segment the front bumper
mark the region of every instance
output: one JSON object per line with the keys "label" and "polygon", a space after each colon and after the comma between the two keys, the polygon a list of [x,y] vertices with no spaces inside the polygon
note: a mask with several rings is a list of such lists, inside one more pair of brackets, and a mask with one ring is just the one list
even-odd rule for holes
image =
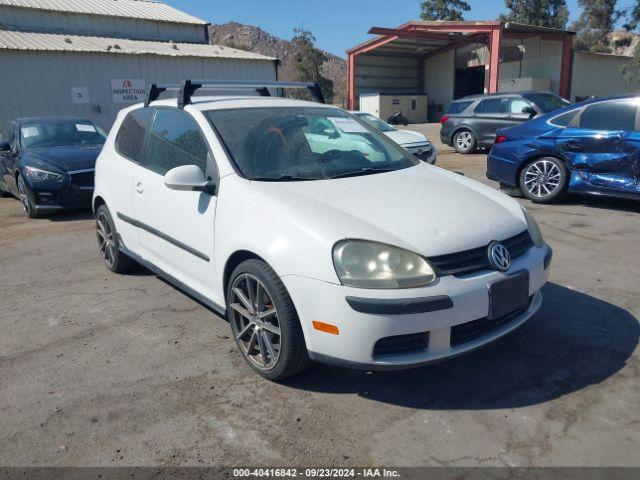
{"label": "front bumper", "polygon": [[[395,369],[415,367],[453,357],[480,347],[501,337],[527,321],[540,308],[542,301],[540,290],[548,279],[548,270],[545,266],[545,258],[550,259],[550,247],[544,246],[539,248],[533,247],[526,253],[515,259],[509,272],[484,271],[462,277],[447,276],[439,278],[436,284],[424,288],[401,290],[369,290],[357,289],[297,276],[284,276],[283,280],[294,302],[301,321],[310,357],[314,360],[357,368],[378,369]],[[456,343],[452,340],[452,327],[485,319],[489,311],[489,285],[524,269],[529,272],[529,285],[530,303],[525,309],[467,341]],[[423,310],[419,313],[392,314],[384,312],[377,314],[358,312],[349,302],[346,297],[365,298],[377,300],[441,299],[440,309]],[[374,354],[374,348],[377,342],[388,337],[407,336],[423,333],[428,339],[424,347],[402,353]],[[327,323],[338,326],[339,336],[314,330],[313,321]],[[451,300],[452,306],[447,306],[444,296]]]}
{"label": "front bumper", "polygon": [[434,164],[436,160],[436,148],[431,144],[423,144],[417,145],[413,144],[404,146],[411,154],[417,158],[422,161],[430,164]]}
{"label": "front bumper", "polygon": [[36,209],[39,213],[43,213],[64,210],[82,209],[91,207],[94,188],[94,169],[87,169],[72,172],[68,172],[66,178],[61,182],[40,182],[28,181],[29,189],[32,196],[31,200]]}

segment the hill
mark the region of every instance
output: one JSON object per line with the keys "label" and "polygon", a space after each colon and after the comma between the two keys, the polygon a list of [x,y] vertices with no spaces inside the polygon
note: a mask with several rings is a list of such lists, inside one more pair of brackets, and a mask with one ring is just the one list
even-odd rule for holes
{"label": "hill", "polygon": [[[209,26],[209,33],[210,43],[223,45],[275,57],[281,60],[278,77],[282,80],[292,80],[294,75],[293,64],[296,52],[292,42],[274,36],[257,27],[233,22],[223,24]],[[328,52],[324,52],[328,59],[323,66],[323,75],[332,80],[334,84],[335,95],[334,104],[346,105],[347,67],[345,60]]]}

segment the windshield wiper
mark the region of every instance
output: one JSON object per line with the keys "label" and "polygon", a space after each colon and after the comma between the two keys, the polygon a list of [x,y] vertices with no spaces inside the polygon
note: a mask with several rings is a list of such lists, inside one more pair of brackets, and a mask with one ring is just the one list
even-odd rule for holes
{"label": "windshield wiper", "polygon": [[252,177],[248,180],[255,181],[275,182],[282,181],[305,181],[320,180],[320,178],[316,178],[304,177],[288,175],[279,175],[281,176],[265,177]]}
{"label": "windshield wiper", "polygon": [[337,173],[329,177],[331,179],[343,178],[360,176],[369,175],[380,173],[392,172],[397,170],[397,168],[372,168],[368,167],[359,170]]}

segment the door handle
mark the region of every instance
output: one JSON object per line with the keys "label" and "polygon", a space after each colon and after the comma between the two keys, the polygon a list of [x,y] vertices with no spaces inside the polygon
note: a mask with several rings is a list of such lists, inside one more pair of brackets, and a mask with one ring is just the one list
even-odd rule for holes
{"label": "door handle", "polygon": [[141,182],[137,182],[135,186],[135,190],[139,193],[143,193],[143,187]]}

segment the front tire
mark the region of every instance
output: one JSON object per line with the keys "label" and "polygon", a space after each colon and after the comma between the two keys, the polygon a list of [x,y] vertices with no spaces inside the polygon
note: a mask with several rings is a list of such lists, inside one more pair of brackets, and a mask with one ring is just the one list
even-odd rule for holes
{"label": "front tire", "polygon": [[33,194],[27,185],[22,174],[18,174],[17,180],[17,184],[19,196],[19,199],[25,212],[29,218],[37,218],[39,215],[35,205],[34,198]]}
{"label": "front tire", "polygon": [[565,164],[559,159],[552,157],[546,157],[537,159],[525,166],[521,172],[519,179],[519,183],[520,189],[524,196],[530,200],[537,203],[552,203],[560,200],[566,195],[567,191],[569,174]]}
{"label": "front tire", "polygon": [[119,239],[110,213],[106,205],[101,205],[96,212],[96,233],[98,244],[104,263],[109,270],[115,273],[124,273],[130,270],[135,266],[135,262],[129,257],[120,251]]}
{"label": "front tire", "polygon": [[467,129],[458,131],[454,136],[453,141],[454,147],[457,152],[461,154],[470,154],[476,151],[477,145],[477,140],[473,132]]}
{"label": "front tire", "polygon": [[230,278],[227,290],[227,315],[234,338],[243,357],[252,369],[268,380],[279,381],[301,372],[310,363],[299,318],[288,292],[278,276],[264,261],[254,259],[243,262],[235,268]]}

